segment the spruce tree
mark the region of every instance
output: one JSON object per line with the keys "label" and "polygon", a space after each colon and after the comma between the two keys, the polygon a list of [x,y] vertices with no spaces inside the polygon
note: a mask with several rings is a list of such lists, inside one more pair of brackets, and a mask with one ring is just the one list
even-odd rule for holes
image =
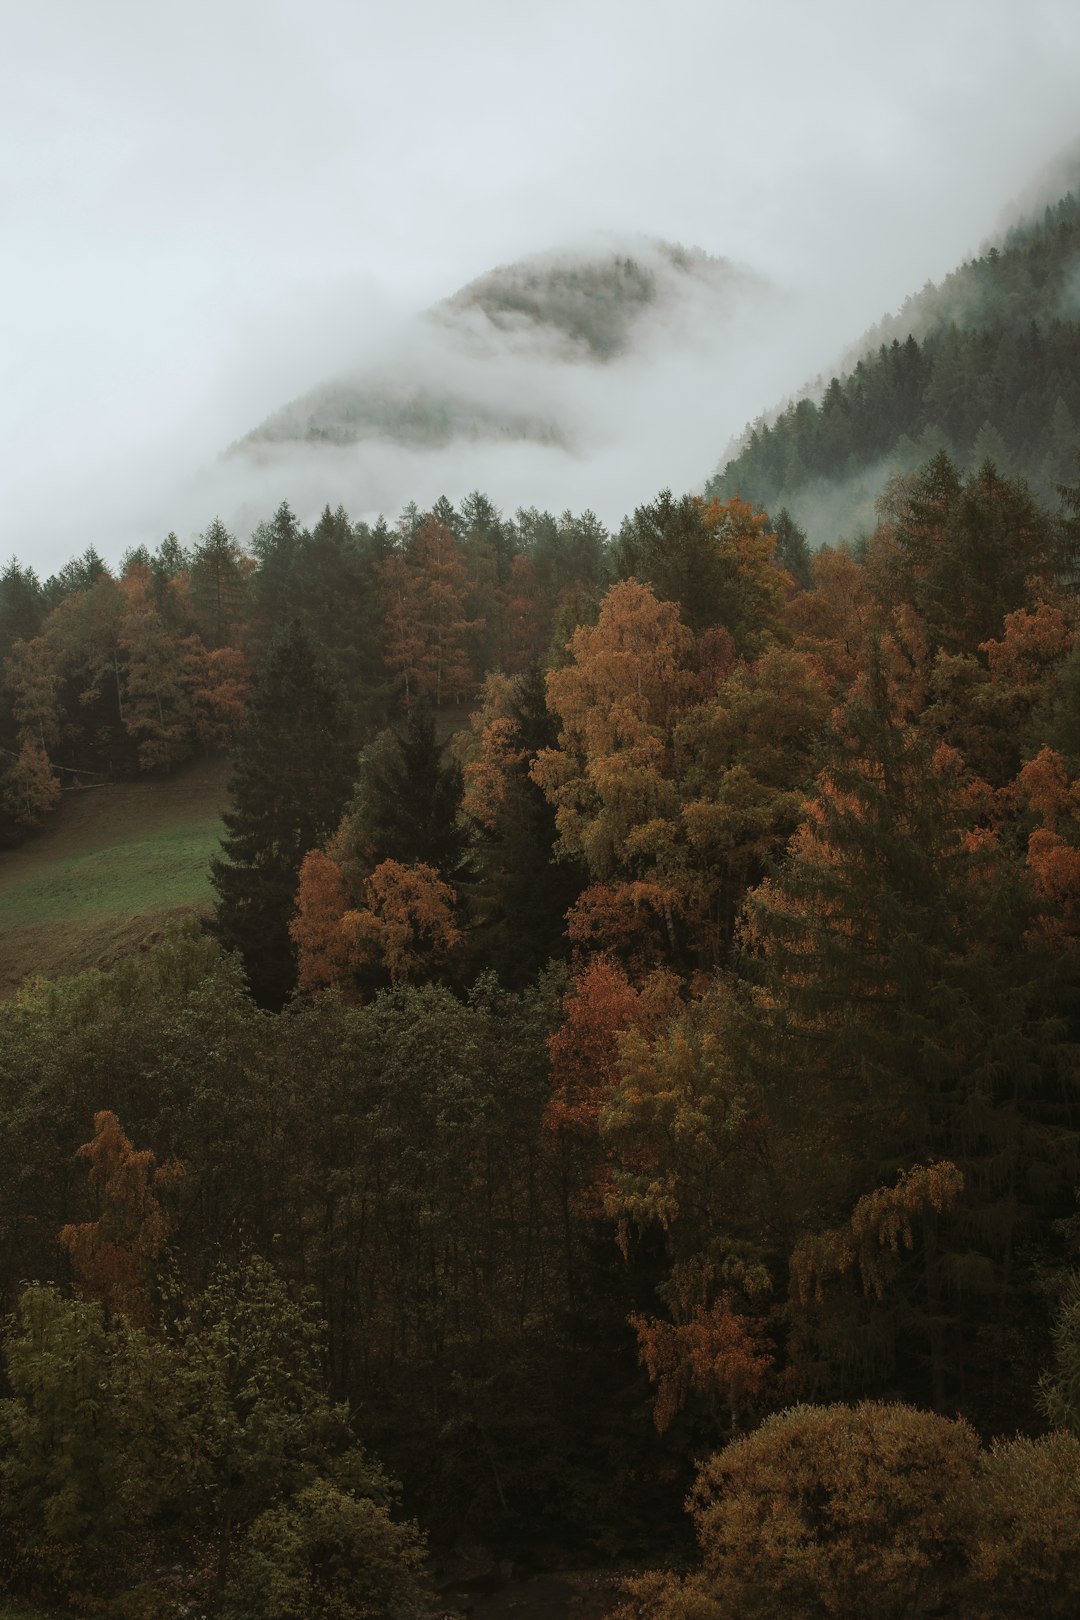
{"label": "spruce tree", "polygon": [[794,520],[786,507],[780,510],[773,526],[776,538],[776,553],[778,562],[791,576],[800,589],[810,589],[813,582],[810,551],[805,531]]}
{"label": "spruce tree", "polygon": [[467,838],[458,818],[462,794],[462,773],[456,762],[443,763],[444,746],[436,741],[434,715],[423,701],[411,710],[404,733],[384,733],[365,749],[359,759],[357,792],[348,816],[373,865],[390,858],[408,867],[418,862],[432,866],[451,882],[459,870]]}
{"label": "spruce tree", "polygon": [[356,738],[345,723],[339,690],[323,667],[311,642],[296,625],[270,649],[257,675],[247,720],[234,757],[231,810],[224,817],[223,857],[212,860],[212,880],[217,891],[216,930],[223,944],[240,952],[253,994],[262,1005],[280,1008],[295,983],[294,949],[288,933],[303,855],[323,843],[336,826],[349,793],[356,756]]}
{"label": "spruce tree", "polygon": [[1074,1090],[1060,1043],[1064,967],[1033,928],[1026,879],[1010,850],[979,825],[976,796],[959,762],[891,714],[881,665],[872,660],[866,693],[848,707],[818,789],[784,866],[749,898],[749,936],[756,946],[766,992],[759,1005],[757,1064],[771,1087],[774,1116],[806,1144],[808,1179],[802,1195],[791,1184],[790,1209],[805,1199],[797,1223],[827,1249],[860,1200],[944,1160],[963,1176],[963,1195],[954,1217],[927,1215],[904,1255],[893,1284],[847,1318],[835,1302],[819,1323],[818,1354],[835,1368],[860,1365],[860,1376],[892,1374],[939,1407],[955,1396],[972,1341],[990,1336],[988,1363],[995,1381],[1005,1372],[1007,1328],[1021,1289],[1031,1286],[1016,1255],[1020,1232],[1029,1246],[1048,1211],[1069,1209],[1076,1138],[1068,1117]]}
{"label": "spruce tree", "polygon": [[505,984],[517,987],[528,984],[548,960],[567,954],[565,917],[588,880],[582,864],[574,858],[556,862],[552,853],[558,836],[554,808],[529,774],[529,766],[541,749],[557,747],[558,726],[547,706],[543,668],[534,660],[517,680],[509,715],[520,760],[506,782],[505,794],[490,826],[474,828],[473,881],[466,889],[479,965],[494,967]]}

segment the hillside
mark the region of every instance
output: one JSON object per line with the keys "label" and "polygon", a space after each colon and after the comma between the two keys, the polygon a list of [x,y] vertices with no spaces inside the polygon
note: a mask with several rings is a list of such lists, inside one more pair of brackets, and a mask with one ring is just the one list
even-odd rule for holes
{"label": "hillside", "polygon": [[393,338],[381,363],[327,381],[275,412],[233,448],[233,453],[266,454],[271,446],[300,442],[344,446],[375,438],[412,448],[438,449],[458,440],[524,440],[567,447],[574,438],[572,415],[552,385],[557,377],[620,360],[643,341],[651,322],[668,321],[682,310],[691,320],[725,320],[761,283],[724,259],[646,237],[623,242],[603,240],[577,252],[542,254],[490,271],[422,314]]}
{"label": "hillside", "polygon": [[208,910],[212,897],[207,863],[217,848],[227,769],[224,760],[194,763],[169,779],[117,784],[70,793],[44,828],[19,849],[0,853],[0,997],[9,996],[26,976],[40,974],[51,977],[109,964],[159,936],[164,923],[188,912]]}
{"label": "hillside", "polygon": [[740,495],[774,512],[786,506],[816,544],[873,527],[875,499],[891,473],[911,471],[944,448],[961,467],[974,468],[990,457],[1002,472],[1024,474],[1043,499],[1053,499],[1055,484],[1074,479],[1080,424],[1080,192],[1070,192],[1038,218],[1011,229],[1000,243],[953,272],[940,286],[929,285],[868,335],[860,358],[812,397],[798,399],[770,419],[760,418],[731,459],[706,485],[709,496]]}

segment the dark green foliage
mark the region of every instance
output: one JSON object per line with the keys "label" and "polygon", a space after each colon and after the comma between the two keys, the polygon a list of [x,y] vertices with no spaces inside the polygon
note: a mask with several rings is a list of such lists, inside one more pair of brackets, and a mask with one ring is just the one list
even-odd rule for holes
{"label": "dark green foliage", "polygon": [[46,580],[43,590],[47,610],[51,610],[66,598],[87,591],[102,578],[111,577],[109,569],[94,546],[90,544],[80,557],[69,562],[55,574]]}
{"label": "dark green foliage", "polygon": [[288,933],[302,860],[307,851],[324,843],[338,823],[350,788],[356,753],[356,736],[350,733],[340,693],[305,633],[295,625],[267,654],[256,680],[245,726],[235,754],[231,791],[234,807],[224,815],[223,857],[212,862],[212,877],[219,896],[215,927],[225,947],[239,950],[255,997],[265,1005],[280,1006],[295,983],[294,949]]}
{"label": "dark green foliage", "polygon": [[187,572],[191,568],[192,558],[190,551],[181,544],[175,534],[170,531],[150,560],[151,577],[156,601],[160,611],[167,607],[167,587]]}
{"label": "dark green foliage", "polygon": [[1005,616],[1024,604],[1030,583],[1047,588],[1071,567],[1073,545],[1066,531],[1041,508],[1023,480],[1006,478],[989,462],[964,479],[943,452],[912,478],[894,480],[880,503],[886,522],[869,544],[869,571],[880,600],[889,608],[905,603],[914,607],[936,650],[976,653],[983,642],[1001,634]]}
{"label": "dark green foliage", "polygon": [[256,631],[265,641],[295,622],[320,649],[320,656],[342,690],[352,715],[351,725],[365,734],[384,719],[387,706],[375,571],[390,549],[390,537],[384,526],[352,525],[343,509],[326,507],[312,530],[301,529],[287,503],[282,504],[271,520],[256,527],[251,546],[260,564],[252,585]]}
{"label": "dark green foliage", "polygon": [[[322,1371],[323,1328],[265,1261],[250,1256],[236,1267],[221,1266],[178,1319],[149,1334],[93,1305],[65,1299],[53,1288],[26,1288],[5,1350],[11,1398],[0,1405],[0,1468],[5,1486],[0,1528],[19,1548],[4,1574],[15,1586],[64,1602],[105,1607],[126,1589],[158,1613],[172,1603],[161,1577],[178,1558],[192,1596],[206,1602],[214,1591],[228,1614],[250,1614],[256,1591],[267,1601],[257,1612],[282,1615],[426,1613],[417,1532],[389,1518],[392,1490],[382,1470],[352,1441],[348,1411],[328,1401]],[[411,1601],[402,1607],[334,1608],[335,1590],[317,1592],[333,1568],[338,1600],[390,1593],[397,1583]]]}
{"label": "dark green foliage", "polygon": [[636,508],[632,518],[625,519],[614,548],[617,575],[651,585],[658,597],[678,603],[683,621],[696,631],[724,622],[732,587],[731,571],[704,521],[701,503],[688,495],[677,500],[665,489],[652,504]]}
{"label": "dark green foliage", "polygon": [[248,1620],[257,1613],[261,1620],[423,1620],[432,1614],[432,1602],[425,1578],[423,1541],[413,1524],[394,1523],[383,1503],[340,1489],[325,1479],[318,1479],[298,1492],[293,1500],[266,1510],[247,1531],[224,1612],[238,1620]]}
{"label": "dark green foliage", "polygon": [[271,519],[258,524],[252,534],[251,549],[258,562],[258,567],[253,583],[253,605],[257,616],[266,626],[265,633],[272,635],[275,629],[287,622],[292,611],[293,592],[296,581],[301,532],[296,518],[287,502],[282,502]]}
{"label": "dark green foliage", "polygon": [[1061,1017],[1068,967],[1032,927],[1034,901],[1020,873],[996,840],[978,838],[976,814],[957,763],[934,758],[934,744],[891,716],[880,670],[871,665],[868,697],[848,707],[814,806],[809,835],[798,839],[786,864],[750,898],[750,923],[768,990],[757,1025],[757,1062],[769,1076],[778,1117],[829,1147],[805,1184],[804,1229],[842,1225],[860,1197],[918,1166],[949,1160],[965,1177],[957,1218],[927,1215],[892,1283],[868,1294],[853,1318],[844,1314],[851,1276],[813,1309],[804,1351],[817,1333],[821,1359],[840,1378],[903,1378],[912,1395],[944,1408],[977,1360],[987,1401],[1000,1385],[1010,1322],[1034,1286],[1015,1259],[1017,1243],[1069,1208],[1079,1146],[1071,1120],[1076,1084]]}
{"label": "dark green foliage", "polygon": [[[546,1040],[559,1019],[559,982],[509,996],[488,976],[464,1004],[443,989],[398,989],[357,1008],[327,994],[275,1018],[255,1010],[234,965],[195,934],[115,969],[39,990],[17,1007],[0,1008],[0,1113],[13,1168],[0,1187],[0,1279],[13,1303],[20,1276],[55,1277],[62,1258],[54,1237],[64,1220],[92,1218],[85,1173],[72,1157],[99,1106],[117,1110],[136,1145],[185,1161],[170,1261],[162,1260],[162,1287],[186,1295],[164,1383],[181,1388],[188,1350],[202,1368],[191,1404],[206,1415],[196,1455],[164,1399],[156,1416],[157,1481],[145,1500],[186,1516],[185,1477],[220,1530],[230,1499],[239,1542],[248,1516],[263,1511],[262,1484],[288,1478],[303,1490],[307,1455],[336,1487],[379,1500],[372,1487],[348,1483],[332,1436],[317,1457],[286,1437],[310,1436],[320,1388],[351,1403],[364,1436],[406,1481],[411,1509],[444,1538],[483,1535],[510,1547],[625,1545],[635,1524],[650,1538],[678,1512],[679,1492],[665,1489],[625,1316],[641,1299],[605,1232],[568,1231],[541,1124],[549,1095]],[[259,1420],[229,1403],[265,1360],[257,1388],[289,1397]],[[295,1306],[277,1299],[283,1277],[290,1301],[309,1283],[327,1333],[315,1333],[311,1312],[293,1350]],[[272,1260],[278,1280],[252,1272],[252,1251]],[[570,1243],[576,1280],[574,1314],[566,1306]],[[122,1462],[139,1491],[135,1463],[117,1440]],[[236,1464],[257,1451],[271,1462]]]}
{"label": "dark green foliage", "polygon": [[248,570],[243,552],[220,520],[215,518],[195,546],[191,557],[189,573],[191,599],[206,645],[211,648],[219,648],[234,641],[236,628],[245,616]]}
{"label": "dark green foliage", "polygon": [[0,663],[8,654],[16,640],[30,640],[39,633],[45,612],[45,594],[33,569],[21,565],[13,556],[0,575]]}
{"label": "dark green foliage", "polygon": [[593,512],[587,510],[576,518],[567,510],[557,520],[551,513],[519,508],[514,518],[518,547],[533,564],[546,606],[550,612],[571,593],[581,592],[598,602],[611,579],[607,532]]}
{"label": "dark green foliage", "polygon": [[422,701],[412,708],[403,731],[383,734],[361,752],[357,766],[357,787],[346,815],[352,840],[371,867],[389,859],[407,866],[424,862],[446,878],[452,881],[463,860],[468,837],[458,820],[462,794],[461,769],[454,760],[444,761],[445,745],[436,741],[434,712]]}
{"label": "dark green foliage", "polygon": [[[772,510],[785,505],[803,522],[814,522],[814,542],[832,541],[873,516],[868,501],[892,471],[908,471],[936,448],[948,448],[964,468],[977,469],[989,454],[1001,472],[1024,473],[1045,499],[1071,474],[1080,438],[1080,323],[1067,292],[1080,260],[1080,203],[1070,194],[1036,223],[1014,231],[1003,246],[961,267],[938,288],[929,287],[883,326],[851,373],[831,379],[819,404],[807,398],[790,405],[774,422],[758,422],[739,452],[707,486],[708,496],[740,495]],[[855,491],[863,474],[868,474],[861,511],[855,510]]]}
{"label": "dark green foliage", "polygon": [[587,881],[583,867],[575,859],[554,863],[552,853],[557,837],[554,809],[529,775],[529,763],[541,749],[556,746],[558,727],[547,706],[543,670],[535,662],[518,678],[510,715],[516,746],[523,756],[508,780],[492,826],[473,828],[472,879],[465,888],[471,920],[470,938],[478,964],[496,969],[503,983],[518,988],[532,980],[548,960],[566,955],[565,917]]}
{"label": "dark green foliage", "polygon": [[805,532],[799,527],[786,508],[781,508],[773,524],[776,540],[776,554],[778,562],[791,576],[800,589],[809,589],[812,583],[811,556]]}

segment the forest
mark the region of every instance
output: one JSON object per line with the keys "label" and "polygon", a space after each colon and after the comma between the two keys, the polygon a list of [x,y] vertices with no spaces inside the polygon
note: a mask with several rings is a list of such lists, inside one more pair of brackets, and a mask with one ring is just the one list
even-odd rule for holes
{"label": "forest", "polygon": [[6,1315],[0,1431],[0,1571],[11,1598],[60,1615],[406,1619],[459,1612],[438,1570],[445,1550],[478,1545],[523,1567],[602,1563],[628,1571],[621,1615],[671,1620],[834,1615],[1072,1615],[1080,1579],[1080,1172],[1078,949],[1080,926],[1080,487],[1063,482],[1051,505],[989,461],[966,473],[942,452],[889,482],[868,539],[811,551],[796,522],[740,498],[660,495],[609,536],[592,514],[499,513],[482,494],[370,527],[330,510],[308,531],[284,504],[244,548],[216,520],[191,548],[172,537],[111,570],[92,549],[45,583],[14,561],[0,580],[4,838],[32,838],[66,789],[141,772],[163,776],[205,750],[228,750],[233,774],[209,927],[195,919],[108,971],[27,983],[0,1011],[0,1290]]}
{"label": "forest", "polygon": [[962,467],[973,470],[991,458],[1001,472],[1023,474],[1041,499],[1053,505],[1056,485],[1072,477],[1075,446],[1080,433],[1080,200],[1071,192],[1033,221],[1014,227],[1001,242],[950,274],[938,287],[931,283],[867,336],[851,370],[828,380],[818,400],[808,394],[749,429],[736,453],[706,486],[711,498],[739,494],[776,512],[787,507],[815,541],[875,526],[874,500],[891,472],[912,472],[943,449]]}

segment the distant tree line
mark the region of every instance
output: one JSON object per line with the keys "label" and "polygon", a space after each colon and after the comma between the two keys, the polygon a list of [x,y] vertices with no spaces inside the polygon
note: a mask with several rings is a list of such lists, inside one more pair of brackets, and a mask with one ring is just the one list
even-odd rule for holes
{"label": "distant tree line", "polygon": [[740,495],[775,512],[786,507],[803,520],[828,491],[872,472],[875,494],[890,471],[910,472],[944,449],[965,468],[976,469],[989,457],[1002,473],[1024,474],[1043,499],[1052,499],[1055,484],[1073,479],[1080,440],[1080,203],[1070,194],[1032,225],[1013,231],[1004,243],[907,302],[899,316],[882,324],[880,344],[869,348],[845,376],[832,376],[819,399],[807,397],[791,402],[776,419],[755,423],[736,455],[708,485],[709,496]]}

